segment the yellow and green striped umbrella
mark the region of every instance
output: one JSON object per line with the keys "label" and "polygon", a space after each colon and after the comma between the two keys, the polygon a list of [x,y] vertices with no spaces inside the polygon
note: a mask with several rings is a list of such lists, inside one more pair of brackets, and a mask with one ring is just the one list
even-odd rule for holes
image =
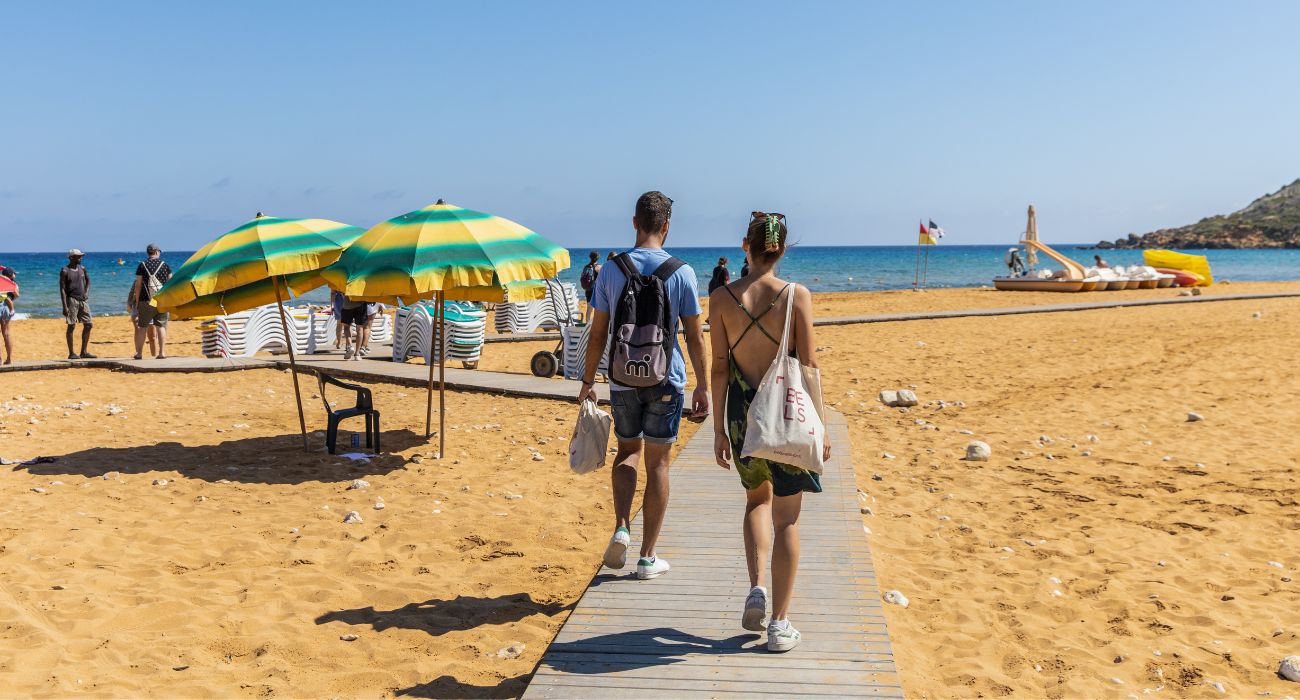
{"label": "yellow and green striped umbrella", "polygon": [[[208,316],[227,315],[288,299],[291,291],[295,294],[300,295],[323,285],[324,281],[319,275],[319,271],[309,271],[283,278],[268,278],[224,291],[202,296],[178,306],[160,306],[158,311],[171,313],[180,319]],[[275,293],[277,284],[280,288],[280,294]]]}
{"label": "yellow and green striped umbrella", "polygon": [[447,204],[441,202],[394,218],[373,227],[347,248],[337,262],[321,272],[328,285],[354,299],[426,299],[434,292],[445,291],[450,299],[456,289],[476,290],[553,277],[570,264],[568,251],[525,227],[507,219]]}
{"label": "yellow and green striped umbrella", "polygon": [[[159,310],[174,309],[197,299],[272,278],[319,270],[338,260],[343,250],[365,232],[360,228],[324,219],[287,219],[260,215],[204,246],[187,260],[159,291],[155,298]],[[300,288],[291,283],[290,287],[299,294],[321,284],[318,278],[314,285]]]}

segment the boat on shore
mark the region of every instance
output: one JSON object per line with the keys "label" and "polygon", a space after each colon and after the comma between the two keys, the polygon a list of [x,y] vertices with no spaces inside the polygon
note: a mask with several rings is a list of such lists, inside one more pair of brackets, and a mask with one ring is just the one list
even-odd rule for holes
{"label": "boat on shore", "polygon": [[[1022,260],[1017,249],[1008,250],[1005,262],[1013,274],[994,278],[993,282],[995,289],[1007,291],[1036,291],[1069,292],[1094,291],[1101,289],[1102,278],[1088,275],[1081,264],[1061,254],[1038,240],[1035,208],[1031,204],[1028,209],[1028,220],[1024,238],[1019,242],[1026,254]],[[1039,252],[1063,266],[1061,270],[1036,270]]]}

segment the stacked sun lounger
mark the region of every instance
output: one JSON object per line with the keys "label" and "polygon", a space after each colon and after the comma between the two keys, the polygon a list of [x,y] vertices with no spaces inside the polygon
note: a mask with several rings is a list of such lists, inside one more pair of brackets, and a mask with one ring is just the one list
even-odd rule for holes
{"label": "stacked sun lounger", "polygon": [[[563,374],[566,379],[581,380],[585,365],[591,325],[580,326],[565,326],[561,328],[563,355]],[[604,377],[608,375],[609,340],[607,340],[605,353],[597,369],[597,376]]]}
{"label": "stacked sun lounger", "polygon": [[568,283],[548,283],[546,298],[534,301],[512,302],[507,301],[496,306],[494,326],[497,333],[527,333],[537,329],[548,330],[555,330],[568,323],[579,318],[579,308],[575,285]]}
{"label": "stacked sun lounger", "polygon": [[[310,316],[311,331],[307,353],[325,352],[333,347],[338,322],[330,307],[311,307]],[[377,314],[371,321],[370,336],[371,345],[391,342],[393,335],[393,324],[392,319],[386,312]]]}
{"label": "stacked sun lounger", "polygon": [[445,319],[446,339],[439,343],[436,337],[436,322],[433,317],[436,307],[430,302],[422,302],[413,306],[398,308],[395,315],[396,319],[393,343],[393,361],[403,362],[412,357],[422,357],[426,363],[438,362],[438,354],[431,355],[431,336],[435,350],[445,350],[447,359],[461,361],[466,368],[474,368],[480,360],[486,332],[486,312],[477,304],[454,302],[445,302]]}
{"label": "stacked sun lounger", "polygon": [[[263,350],[279,354],[287,352],[288,348],[277,305],[271,304],[234,314],[218,316],[202,325],[202,351],[206,357],[250,357]],[[306,308],[295,307],[286,309],[288,325],[296,353],[306,353],[311,335],[310,313]]]}

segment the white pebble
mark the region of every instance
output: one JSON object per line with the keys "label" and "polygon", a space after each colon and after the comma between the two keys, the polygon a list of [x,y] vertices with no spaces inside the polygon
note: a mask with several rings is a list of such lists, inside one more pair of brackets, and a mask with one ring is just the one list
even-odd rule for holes
{"label": "white pebble", "polygon": [[1115,684],[1120,685],[1125,684],[1123,683],[1125,682],[1118,678],[1113,677],[1112,679],[1111,677],[1111,682]]}
{"label": "white pebble", "polygon": [[349,511],[343,520],[344,524],[358,524],[364,522],[358,511]]}
{"label": "white pebble", "polygon": [[299,528],[290,528],[290,533],[292,534],[296,534],[299,532]]}
{"label": "white pebble", "polygon": [[1187,415],[1187,422],[1199,422],[1204,420],[1203,416],[1197,413],[1193,412],[1189,412]]}
{"label": "white pebble", "polygon": [[1005,547],[1001,547],[1001,551],[1008,553],[1014,553],[1014,549],[1008,546],[1003,546]]}
{"label": "white pebble", "polygon": [[544,461],[544,456],[540,453],[534,452],[532,455],[532,460],[540,462],[540,461]]}
{"label": "white pebble", "polygon": [[1273,561],[1269,561],[1267,565],[1277,568],[1284,568],[1284,565],[1280,562]]}
{"label": "white pebble", "polygon": [[1086,436],[1087,441],[1095,443],[1099,442],[1099,436],[1090,434]]}
{"label": "white pebble", "polygon": [[158,486],[165,486],[168,484],[168,480],[164,479],[154,479],[151,485]]}
{"label": "white pebble", "polygon": [[1300,682],[1300,656],[1294,655],[1285,658],[1281,661],[1278,673],[1286,679],[1291,681]]}
{"label": "white pebble", "polygon": [[361,479],[355,479],[347,488],[347,490],[352,490],[365,489],[370,487],[370,483],[368,481]]}
{"label": "white pebble", "polygon": [[885,593],[883,597],[886,602],[906,608],[909,606],[910,602],[908,598],[898,590],[890,590]]}
{"label": "white pebble", "polygon": [[33,493],[34,492],[40,494],[46,493],[45,489],[41,487],[36,487],[32,488]]}
{"label": "white pebble", "polygon": [[385,504],[381,499],[374,504],[373,508],[376,510],[383,510],[386,506]]}
{"label": "white pebble", "polygon": [[495,655],[500,658],[513,659],[519,658],[525,650],[526,645],[520,642],[516,642],[500,650]]}
{"label": "white pebble", "polygon": [[981,441],[972,441],[967,445],[965,459],[968,461],[988,461],[991,456],[991,449],[988,444]]}
{"label": "white pebble", "polygon": [[350,642],[358,640],[358,636],[354,634],[345,634],[338,637],[343,641]]}

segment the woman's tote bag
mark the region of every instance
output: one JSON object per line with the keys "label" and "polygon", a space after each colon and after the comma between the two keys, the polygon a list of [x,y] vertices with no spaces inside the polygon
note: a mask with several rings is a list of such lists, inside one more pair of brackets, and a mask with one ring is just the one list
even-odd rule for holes
{"label": "woman's tote bag", "polygon": [[821,415],[819,370],[803,366],[798,359],[789,355],[788,348],[795,286],[788,295],[784,328],[777,355],[759,385],[748,410],[746,434],[741,456],[761,458],[790,465],[821,474],[823,469],[823,446],[825,442],[825,428]]}

